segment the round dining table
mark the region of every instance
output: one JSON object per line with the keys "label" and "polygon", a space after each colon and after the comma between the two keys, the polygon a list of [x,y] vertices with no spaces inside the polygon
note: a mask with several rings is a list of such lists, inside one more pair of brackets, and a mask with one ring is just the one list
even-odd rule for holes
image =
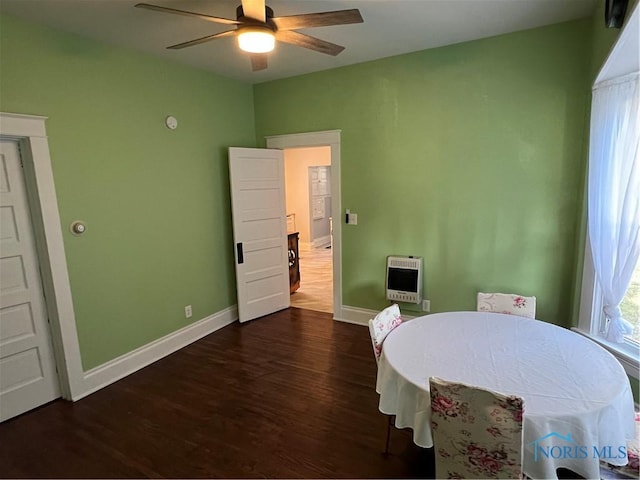
{"label": "round dining table", "polygon": [[546,322],[512,315],[482,312],[451,312],[428,315],[406,321],[391,332],[384,341],[382,355],[379,362],[376,390],[380,395],[379,409],[383,413],[395,416],[395,427],[413,429],[414,444],[427,448],[432,447],[429,382],[431,376],[492,390],[504,394],[521,396],[524,400],[523,447],[523,471],[529,477],[535,479],[557,478],[558,467],[567,468],[587,478],[600,478],[599,465],[600,459],[615,465],[626,465],[626,441],[634,436],[634,404],[629,380],[620,362],[605,349],[582,335]]}

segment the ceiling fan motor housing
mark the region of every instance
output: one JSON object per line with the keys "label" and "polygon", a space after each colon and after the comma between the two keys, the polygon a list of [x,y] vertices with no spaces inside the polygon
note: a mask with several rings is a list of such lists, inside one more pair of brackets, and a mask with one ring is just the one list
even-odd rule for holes
{"label": "ceiling fan motor housing", "polygon": [[[242,5],[239,5],[236,10],[236,19],[239,21],[247,20],[247,19],[244,14],[244,11]],[[264,23],[270,23],[270,19],[273,18],[274,14],[273,10],[268,6],[265,5],[265,10],[266,22]]]}

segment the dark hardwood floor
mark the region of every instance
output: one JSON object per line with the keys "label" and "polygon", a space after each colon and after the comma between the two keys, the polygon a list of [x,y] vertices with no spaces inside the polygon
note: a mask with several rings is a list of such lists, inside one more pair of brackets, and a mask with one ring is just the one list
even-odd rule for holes
{"label": "dark hardwood floor", "polygon": [[172,478],[433,478],[433,450],[417,448],[411,441],[411,431],[392,430],[391,455],[383,455],[387,418],[377,411],[378,397],[375,391],[376,367],[367,328],[333,321],[330,314],[293,308],[242,325],[235,323],[75,403],[59,400],[0,424],[0,477],[97,478],[167,477]]}

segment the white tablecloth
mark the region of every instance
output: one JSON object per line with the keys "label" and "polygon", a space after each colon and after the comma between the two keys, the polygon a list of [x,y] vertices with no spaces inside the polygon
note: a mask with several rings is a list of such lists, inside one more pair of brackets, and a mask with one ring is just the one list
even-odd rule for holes
{"label": "white tablecloth", "polygon": [[[525,473],[533,479],[556,478],[556,468],[568,468],[587,478],[599,478],[598,454],[607,456],[610,464],[625,465],[627,460],[618,452],[634,434],[634,418],[633,399],[628,378],[619,362],[607,351],[588,339],[571,331],[545,322],[508,315],[477,312],[452,312],[425,316],[407,321],[390,333],[383,345],[383,352],[378,368],[377,391],[380,395],[379,410],[384,413],[396,415],[396,427],[414,429],[414,442],[421,447],[433,447],[430,425],[429,376],[435,376],[523,397],[525,402],[523,465]],[[569,434],[573,443],[563,439]]]}

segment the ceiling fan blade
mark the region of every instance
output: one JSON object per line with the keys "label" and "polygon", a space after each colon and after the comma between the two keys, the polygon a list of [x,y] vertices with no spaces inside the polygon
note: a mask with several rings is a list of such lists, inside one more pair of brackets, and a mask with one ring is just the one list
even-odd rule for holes
{"label": "ceiling fan blade", "polygon": [[203,37],[193,40],[174,45],[167,47],[167,49],[180,49],[204,43],[220,38],[237,35],[237,30],[230,30]]}
{"label": "ceiling fan blade", "polygon": [[245,17],[248,17],[261,22],[266,22],[266,17],[265,0],[242,0],[241,3],[243,12]]}
{"label": "ceiling fan blade", "polygon": [[200,18],[207,21],[224,24],[231,25],[237,25],[241,23],[236,20],[229,19],[202,14],[194,12],[185,11],[171,8],[158,6],[144,3],[137,3],[135,7],[167,13],[177,14],[182,15]]}
{"label": "ceiling fan blade", "polygon": [[345,49],[345,47],[298,32],[287,30],[282,31],[278,30],[275,34],[277,40],[294,45],[306,48],[334,56],[337,55]]}
{"label": "ceiling fan blade", "polygon": [[303,28],[307,28],[358,23],[362,23],[363,19],[358,9],[353,9],[349,10],[345,10],[304,14],[271,18],[279,30],[293,30]]}
{"label": "ceiling fan blade", "polygon": [[266,69],[268,65],[267,56],[266,54],[251,54],[251,57],[252,71],[257,71]]}

